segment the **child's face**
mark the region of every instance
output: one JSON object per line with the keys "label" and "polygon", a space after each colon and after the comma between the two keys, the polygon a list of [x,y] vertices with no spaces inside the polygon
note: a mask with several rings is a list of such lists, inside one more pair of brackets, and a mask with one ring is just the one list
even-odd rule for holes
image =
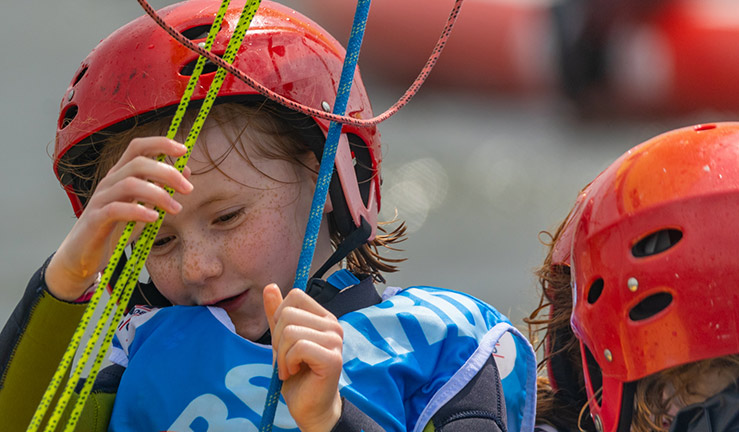
{"label": "child's face", "polygon": [[[197,143],[188,165],[194,174],[190,178],[195,190],[189,195],[174,195],[184,208],[179,214],[166,216],[147,263],[147,270],[158,289],[173,303],[179,305],[215,305],[226,310],[240,335],[251,340],[261,337],[268,327],[263,307],[262,292],[265,285],[275,282],[284,292],[292,287],[315,184],[313,173],[286,161],[260,158],[251,152],[249,142],[244,143],[254,167],[250,165],[237,151],[229,151],[230,140],[219,127],[211,127],[201,132],[212,158],[220,162],[215,170]],[[325,228],[321,233],[316,254],[317,260],[330,245]]]}
{"label": "child's face", "polygon": [[673,386],[669,385],[665,388],[664,395],[665,400],[670,400],[668,415],[675,416],[679,410],[689,405],[702,402],[710,397],[719,393],[735,381],[738,377],[729,369],[718,369],[703,370],[693,378],[694,380],[689,387],[690,394],[684,395],[680,398],[673,398],[675,391]]}

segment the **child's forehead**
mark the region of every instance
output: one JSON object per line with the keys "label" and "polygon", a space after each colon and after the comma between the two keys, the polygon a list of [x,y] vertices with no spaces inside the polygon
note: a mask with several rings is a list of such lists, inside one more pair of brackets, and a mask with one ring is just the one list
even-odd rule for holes
{"label": "child's forehead", "polygon": [[259,138],[252,138],[250,134],[242,134],[238,136],[227,128],[217,126],[203,130],[193,148],[188,165],[194,175],[212,171],[216,171],[231,180],[246,184],[259,185],[263,186],[264,177],[284,181],[294,181],[295,165],[285,160],[262,156],[256,148],[254,140]]}
{"label": "child's forehead", "polygon": [[214,124],[210,124],[203,128],[196,141],[192,146],[192,150],[188,164],[193,168],[196,165],[210,166],[221,165],[224,161],[233,159],[236,156],[241,156],[242,159],[252,159],[254,152],[253,146],[250,139],[244,134],[237,136],[231,129],[222,125]]}

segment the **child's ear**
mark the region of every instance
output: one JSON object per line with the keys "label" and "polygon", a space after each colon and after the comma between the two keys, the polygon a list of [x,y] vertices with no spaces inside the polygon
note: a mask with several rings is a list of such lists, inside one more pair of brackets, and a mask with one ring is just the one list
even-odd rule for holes
{"label": "child's ear", "polygon": [[[317,182],[318,172],[320,168],[320,164],[314,154],[308,153],[305,162],[305,166],[309,168],[309,174],[314,186]],[[327,196],[326,202],[324,208],[324,214],[332,213],[333,209],[333,206],[330,195]]]}
{"label": "child's ear", "polygon": [[315,184],[317,181],[318,174],[320,167],[320,163],[317,158],[313,153],[308,153],[302,161],[304,165],[309,171],[309,176]]}

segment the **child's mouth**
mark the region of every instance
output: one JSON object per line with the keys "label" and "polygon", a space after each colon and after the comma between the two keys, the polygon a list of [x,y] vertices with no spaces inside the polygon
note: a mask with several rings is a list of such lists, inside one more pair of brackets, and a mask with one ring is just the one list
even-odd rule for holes
{"label": "child's mouth", "polygon": [[247,290],[237,295],[224,299],[213,304],[213,306],[221,308],[228,312],[239,308],[248,294],[249,290]]}

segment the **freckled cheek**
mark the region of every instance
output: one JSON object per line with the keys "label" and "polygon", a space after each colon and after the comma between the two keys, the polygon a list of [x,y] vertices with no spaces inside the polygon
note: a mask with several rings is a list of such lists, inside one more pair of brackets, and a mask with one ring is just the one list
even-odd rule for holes
{"label": "freckled cheek", "polygon": [[227,237],[223,245],[223,250],[226,255],[237,258],[241,266],[263,271],[269,271],[293,262],[297,263],[299,256],[299,249],[302,242],[302,234],[292,219],[286,219],[286,213],[278,209],[265,209],[255,213],[243,224],[241,229]]}
{"label": "freckled cheek", "polygon": [[167,299],[176,304],[185,304],[182,291],[179,287],[181,286],[178,266],[173,259],[163,259],[154,257],[150,257],[146,264],[147,270],[153,282],[157,288]]}

